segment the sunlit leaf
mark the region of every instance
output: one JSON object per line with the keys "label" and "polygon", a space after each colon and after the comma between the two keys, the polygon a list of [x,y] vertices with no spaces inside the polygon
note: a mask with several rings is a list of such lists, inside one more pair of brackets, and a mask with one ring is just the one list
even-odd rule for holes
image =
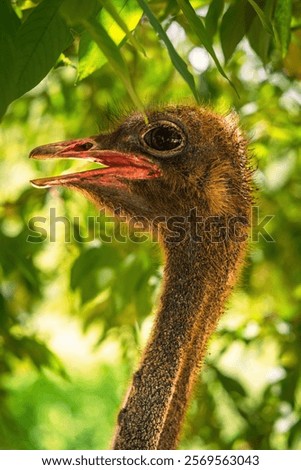
{"label": "sunlit leaf", "polygon": [[106,57],[113,70],[123,83],[133,103],[139,110],[143,111],[143,105],[135,91],[127,64],[122,55],[118,47],[101,24],[95,20],[91,19],[89,20],[83,20],[82,24],[83,24],[100,49]]}
{"label": "sunlit leaf", "polygon": [[97,70],[98,70],[107,62],[107,58],[102,52],[90,35],[85,30],[81,36],[80,40],[79,51],[78,78],[79,81],[86,78]]}
{"label": "sunlit leaf", "polygon": [[[88,33],[84,31],[81,36],[80,40],[79,51],[78,80],[81,80],[87,77],[100,68],[107,62],[107,58]],[[134,0],[129,1],[123,0],[119,0],[113,3],[116,10],[117,10],[120,17],[124,22],[126,21],[127,28],[131,31],[135,29],[142,15],[142,11]],[[109,13],[103,9],[97,16],[97,19],[104,27],[116,45],[120,46],[124,41],[126,34],[116,23]]]}
{"label": "sunlit leaf", "polygon": [[121,16],[120,15],[114,4],[109,0],[99,0],[100,2],[114,20],[116,23],[123,31],[127,37],[127,38],[136,49],[145,55],[145,53],[142,47],[138,42],[135,37],[131,32],[128,26]]}

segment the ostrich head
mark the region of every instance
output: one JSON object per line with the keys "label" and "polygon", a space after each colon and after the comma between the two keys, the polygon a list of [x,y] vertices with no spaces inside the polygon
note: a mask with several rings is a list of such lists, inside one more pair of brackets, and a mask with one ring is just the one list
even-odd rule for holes
{"label": "ostrich head", "polygon": [[247,216],[249,187],[248,183],[249,175],[246,165],[245,143],[238,130],[233,115],[224,118],[202,108],[191,106],[169,106],[162,109],[149,110],[145,115],[136,112],[124,119],[114,131],[87,138],[73,140],[40,146],[33,150],[29,156],[36,159],[57,158],[76,158],[99,163],[107,167],[67,175],[33,180],[34,185],[41,188],[59,185],[76,189],[81,191],[99,206],[105,206],[114,211],[130,217],[134,217],[150,227],[159,221],[164,227],[164,221],[173,216],[188,217],[192,210],[197,210],[202,217],[215,216]]}

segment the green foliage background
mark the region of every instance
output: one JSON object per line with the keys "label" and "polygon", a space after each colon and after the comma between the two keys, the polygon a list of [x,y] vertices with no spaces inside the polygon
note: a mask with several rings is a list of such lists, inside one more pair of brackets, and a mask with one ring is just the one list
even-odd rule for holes
{"label": "green foliage background", "polygon": [[[131,236],[124,241],[103,242],[104,224],[95,224],[96,210],[79,195],[63,190],[40,191],[31,187],[29,179],[79,169],[75,163],[29,161],[27,155],[34,146],[54,141],[94,134],[107,126],[107,109],[141,108],[149,102],[201,102],[223,113],[235,108],[249,138],[258,189],[252,236],[245,268],[210,345],[199,383],[190,407],[181,442],[183,449],[301,449],[301,386],[300,379],[301,337],[300,146],[301,62],[301,1],[256,0],[138,1],[17,0],[0,0],[0,111],[3,116],[0,131],[0,194],[1,198],[0,221],[0,449],[108,449],[118,409],[148,334],[161,280],[161,257],[157,245],[149,241],[143,243]],[[256,234],[256,225],[268,215],[274,216],[265,227],[272,241]],[[116,225],[106,223],[107,233],[116,235]],[[45,231],[34,231],[34,217],[42,217],[35,226]]]}

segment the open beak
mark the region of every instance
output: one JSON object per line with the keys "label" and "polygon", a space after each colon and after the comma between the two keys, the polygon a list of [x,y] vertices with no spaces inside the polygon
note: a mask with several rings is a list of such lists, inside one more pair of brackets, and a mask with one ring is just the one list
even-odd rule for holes
{"label": "open beak", "polygon": [[143,156],[130,153],[125,153],[114,150],[101,149],[95,137],[65,141],[39,146],[31,151],[29,157],[35,159],[50,159],[54,158],[65,159],[80,159],[105,165],[105,167],[74,173],[58,176],[36,179],[30,181],[34,186],[40,188],[46,188],[59,185],[78,185],[82,182],[107,186],[123,186],[122,181],[127,180],[144,180],[159,177],[161,174],[159,167],[153,162]]}

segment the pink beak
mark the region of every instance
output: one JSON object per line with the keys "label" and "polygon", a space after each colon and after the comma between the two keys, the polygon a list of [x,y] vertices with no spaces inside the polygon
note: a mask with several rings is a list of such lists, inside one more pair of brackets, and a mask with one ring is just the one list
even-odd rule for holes
{"label": "pink beak", "polygon": [[142,180],[155,178],[161,176],[161,171],[157,165],[144,156],[112,150],[100,149],[98,143],[94,137],[86,138],[59,142],[40,146],[32,150],[29,156],[34,159],[50,159],[54,158],[65,159],[81,159],[91,162],[95,162],[107,166],[104,168],[94,169],[65,175],[36,179],[31,181],[34,186],[40,188],[45,188],[60,185],[72,185],[83,181],[106,186],[110,185],[118,186],[122,180]]}

